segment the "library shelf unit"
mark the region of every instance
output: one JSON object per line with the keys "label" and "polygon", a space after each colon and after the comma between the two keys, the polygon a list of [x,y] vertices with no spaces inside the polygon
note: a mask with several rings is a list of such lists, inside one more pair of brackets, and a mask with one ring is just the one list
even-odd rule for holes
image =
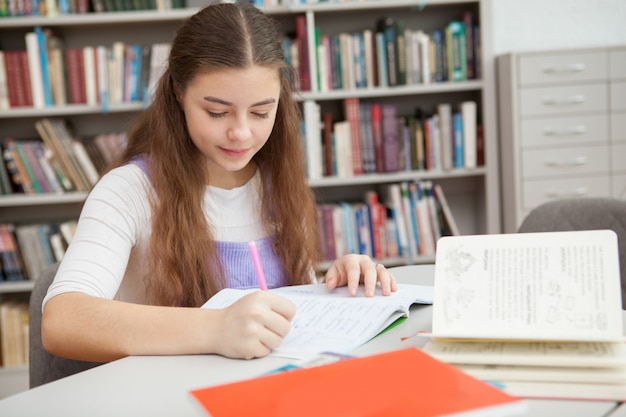
{"label": "library shelf unit", "polygon": [[[489,39],[491,35],[491,0],[432,0],[423,8],[414,0],[371,0],[336,3],[286,5],[261,7],[279,20],[285,33],[295,33],[295,16],[304,15],[309,35],[317,27],[321,33],[333,34],[376,28],[376,22],[385,15],[406,22],[406,27],[420,28],[427,32],[442,27],[469,9],[479,24],[481,78],[464,81],[341,90],[297,92],[298,102],[312,101],[320,105],[321,109],[332,113],[335,120],[343,119],[342,101],[354,96],[363,102],[372,101],[397,103],[399,114],[412,115],[416,107],[433,108],[440,102],[459,103],[465,99],[477,102],[479,123],[483,126],[484,150],[484,165],[469,169],[405,171],[389,173],[359,175],[345,178],[325,177],[311,179],[310,184],[320,203],[343,201],[362,201],[367,190],[378,190],[386,184],[412,180],[428,180],[442,186],[456,221],[462,234],[498,233],[500,229],[500,213],[496,125],[495,80]],[[79,14],[54,17],[13,17],[0,19],[0,33],[2,37],[2,50],[24,49],[24,35],[35,26],[50,28],[62,37],[66,47],[110,44],[115,41],[144,44],[170,42],[180,22],[203,6],[198,0],[190,0],[185,9],[161,11],[137,11]],[[39,138],[33,124],[43,117],[68,119],[82,138],[91,138],[100,133],[112,131],[121,132],[143,107],[140,102],[109,105],[105,112],[100,106],[70,105],[39,108],[18,108],[0,111],[0,136],[21,139]],[[86,193],[76,192],[56,195],[16,195],[0,196],[0,222],[25,223],[43,221],[61,221],[78,217]],[[28,367],[0,369],[0,398],[28,388]],[[27,296],[32,288],[32,282],[13,283],[0,282],[0,302],[7,296]],[[382,259],[388,266],[408,263],[406,258]],[[308,36],[310,62],[315,62],[313,36]],[[434,256],[422,256],[415,262],[434,263]],[[312,64],[310,73],[313,77],[316,71]]]}

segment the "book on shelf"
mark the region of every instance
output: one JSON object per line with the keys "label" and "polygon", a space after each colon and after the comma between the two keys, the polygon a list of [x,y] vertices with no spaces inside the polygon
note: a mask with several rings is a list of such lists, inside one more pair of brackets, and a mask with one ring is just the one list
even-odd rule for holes
{"label": "book on shelf", "polygon": [[62,120],[44,118],[36,122],[35,126],[46,147],[52,154],[51,158],[54,163],[56,172],[64,186],[67,190],[74,189],[78,191],[86,191],[90,189],[92,184],[76,153],[74,143],[79,141],[68,127],[66,121]]}
{"label": "book on shelf", "polygon": [[63,106],[68,103],[67,92],[66,67],[64,52],[65,48],[64,42],[60,37],[53,33],[49,33],[48,38],[48,52],[50,79],[53,104],[57,106]]}
{"label": "book on shelf", "polygon": [[305,100],[303,103],[303,139],[305,143],[304,147],[306,159],[307,175],[309,179],[317,179],[322,177],[323,169],[322,138],[322,123],[321,106],[317,103],[311,100]]}
{"label": "book on shelf", "polygon": [[[341,207],[345,211],[342,220],[329,216],[318,216],[320,233],[345,242],[349,253],[366,254],[381,260],[400,257],[412,262],[424,255],[429,256],[434,255],[434,242],[440,237],[459,233],[441,186],[430,181],[404,181],[406,182],[380,185],[380,194],[372,190],[366,192],[362,201],[330,203],[323,204],[331,211]],[[325,260],[333,260],[335,256],[339,256],[333,242],[326,243],[323,238],[321,250],[325,255]],[[346,223],[350,223],[351,227],[345,227]]]}
{"label": "book on shelf", "polygon": [[41,191],[33,182],[33,178],[27,170],[25,162],[20,155],[15,144],[17,142],[12,138],[5,138],[2,144],[4,151],[4,160],[10,170],[16,174],[12,176],[13,180],[25,194],[34,194]]}
{"label": "book on shelf", "polygon": [[28,74],[30,80],[32,96],[32,103],[35,108],[44,108],[46,105],[46,101],[44,95],[44,87],[42,75],[42,69],[41,56],[39,48],[39,43],[38,34],[33,31],[25,33],[25,41],[28,60],[27,74]]}
{"label": "book on shelf", "polygon": [[2,50],[0,50],[0,110],[6,110],[10,109],[9,92],[9,87],[7,81],[7,75],[5,59],[5,52]]}
{"label": "book on shelf", "polygon": [[5,63],[5,69],[7,81],[7,91],[10,108],[27,107],[31,107],[33,103],[32,98],[32,92],[29,74],[28,59],[26,50],[9,50],[4,51]]}
{"label": "book on shelf", "polygon": [[333,157],[336,162],[336,176],[340,178],[352,177],[354,175],[353,162],[352,141],[350,131],[350,123],[344,120],[342,121],[338,121],[333,124],[333,137],[335,146],[334,147],[335,152]]}
{"label": "book on shelf", "polygon": [[22,366],[28,364],[29,309],[28,308],[28,302],[17,298],[10,298],[0,301],[0,365],[5,368]]}
{"label": "book on shelf", "polygon": [[[415,348],[405,348],[399,350],[339,360],[329,363],[282,372],[276,372],[245,380],[191,390],[190,395],[206,413],[214,417],[230,417],[246,415],[262,415],[272,417],[281,415],[297,415],[302,417],[325,416],[372,415],[399,416],[418,415],[423,417],[446,416],[505,416],[522,414],[528,410],[524,400],[511,396],[492,386],[476,379],[449,365],[436,360]],[[363,395],[373,386],[377,386],[375,395]],[[324,402],[311,394],[324,392]]]}
{"label": "book on shelf", "polygon": [[309,37],[306,20],[306,16],[303,14],[295,15],[295,31],[298,49],[299,65],[298,64],[299,82],[300,91],[311,91],[312,86],[311,83],[310,63],[309,54]]}
{"label": "book on shelf", "polygon": [[[273,350],[269,355],[293,358],[302,358],[328,351],[347,353],[367,342],[399,318],[408,316],[410,306],[414,304],[431,304],[432,287],[399,283],[397,291],[387,296],[383,296],[380,288],[377,288],[374,297],[364,297],[364,286],[359,287],[357,296],[350,296],[346,286],[328,290],[325,284],[308,284],[270,289],[269,291],[288,299],[296,305],[296,313],[291,323],[291,329],[280,346]],[[227,307],[244,296],[258,290],[254,288],[248,289],[239,289],[227,288],[220,291],[206,302],[202,307],[216,309]]]}
{"label": "book on shelf", "polygon": [[22,281],[26,279],[23,262],[20,254],[15,235],[15,225],[11,223],[2,223],[0,226],[0,257],[2,272],[2,278],[6,281]]}
{"label": "book on shelf", "polygon": [[399,142],[400,138],[398,128],[398,124],[397,120],[398,114],[398,106],[394,103],[381,103],[381,115],[383,143],[384,167],[385,172],[397,172],[399,169],[399,161],[398,157],[399,153]]}
{"label": "book on shelf", "polygon": [[464,22],[457,20],[453,20],[446,26],[445,30],[447,58],[448,76],[448,81],[462,81],[467,80],[467,55],[466,51],[467,47],[466,42],[466,34]]}
{"label": "book on shelf", "polygon": [[344,117],[348,121],[350,128],[350,136],[352,156],[352,166],[354,175],[360,175],[364,173],[363,164],[363,153],[360,128],[360,119],[359,98],[355,97],[350,97],[343,100]]}
{"label": "book on shelf", "polygon": [[83,51],[83,47],[69,47],[65,49],[65,58],[67,75],[68,89],[68,100],[70,104],[87,104],[86,86],[84,62]]}
{"label": "book on shelf", "polygon": [[441,168],[445,171],[451,170],[453,166],[453,147],[452,124],[452,107],[450,103],[441,103],[437,105],[437,113],[439,117],[439,125],[441,145],[440,147],[441,151],[441,160],[442,164]]}
{"label": "book on shelf", "polygon": [[548,398],[575,398],[625,400],[626,396],[626,348],[623,331],[617,234],[610,230],[587,230],[582,231],[547,232],[444,237],[438,240],[435,270],[432,339],[423,347],[426,352],[443,361],[453,363],[472,375],[497,382],[508,392],[529,397]]}
{"label": "book on shelf", "polygon": [[464,163],[464,168],[475,168],[477,165],[477,105],[475,101],[471,100],[460,102],[460,111],[462,119]]}
{"label": "book on shelf", "polygon": [[374,140],[371,103],[361,102],[359,104],[359,122],[362,156],[363,174],[376,173],[376,153]]}

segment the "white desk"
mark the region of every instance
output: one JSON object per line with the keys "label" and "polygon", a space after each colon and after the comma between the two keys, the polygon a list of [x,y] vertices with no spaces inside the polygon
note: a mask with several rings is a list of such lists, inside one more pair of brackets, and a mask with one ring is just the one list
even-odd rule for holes
{"label": "white desk", "polygon": [[[95,417],[102,416],[199,417],[204,416],[188,393],[192,389],[253,377],[290,362],[288,359],[273,357],[251,360],[234,360],[214,355],[194,355],[188,356],[146,357],[128,357],[15,395],[0,401],[0,416]],[[409,346],[421,346],[427,341],[416,336],[403,342],[399,338],[413,335],[420,330],[430,330],[432,308],[428,306],[414,306],[409,320],[354,351],[355,355],[366,355]],[[616,403],[600,401],[573,401],[527,400],[529,405],[527,416],[542,416],[595,417],[606,416],[616,408]],[[431,285],[433,277],[433,270],[431,265],[393,268],[398,281]]]}

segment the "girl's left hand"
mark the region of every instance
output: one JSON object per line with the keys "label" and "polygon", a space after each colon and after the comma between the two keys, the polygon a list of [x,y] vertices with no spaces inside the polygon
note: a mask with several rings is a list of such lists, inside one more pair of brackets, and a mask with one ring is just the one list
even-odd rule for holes
{"label": "girl's left hand", "polygon": [[381,290],[383,295],[388,295],[397,290],[397,285],[395,277],[381,264],[377,264],[368,255],[351,254],[347,254],[333,261],[325,276],[325,281],[328,289],[334,289],[334,288],[347,285],[350,295],[356,295],[359,284],[363,283],[365,287],[365,295],[369,297],[374,296],[377,284],[380,283]]}

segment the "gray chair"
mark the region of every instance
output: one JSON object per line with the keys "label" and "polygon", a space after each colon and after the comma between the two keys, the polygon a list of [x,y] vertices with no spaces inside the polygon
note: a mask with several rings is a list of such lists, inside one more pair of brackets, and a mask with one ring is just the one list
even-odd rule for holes
{"label": "gray chair", "polygon": [[577,230],[588,230],[609,229],[615,231],[618,236],[620,270],[621,276],[622,307],[626,310],[626,200],[595,197],[597,198],[575,198],[556,200],[542,204],[531,211],[518,228],[518,232],[566,231]]}
{"label": "gray chair", "polygon": [[56,356],[49,353],[44,349],[41,339],[41,330],[42,302],[47,292],[49,286],[53,280],[59,265],[55,263],[46,268],[35,282],[30,298],[29,313],[30,317],[29,332],[29,386],[32,388],[94,367],[101,364],[100,363],[72,360]]}

